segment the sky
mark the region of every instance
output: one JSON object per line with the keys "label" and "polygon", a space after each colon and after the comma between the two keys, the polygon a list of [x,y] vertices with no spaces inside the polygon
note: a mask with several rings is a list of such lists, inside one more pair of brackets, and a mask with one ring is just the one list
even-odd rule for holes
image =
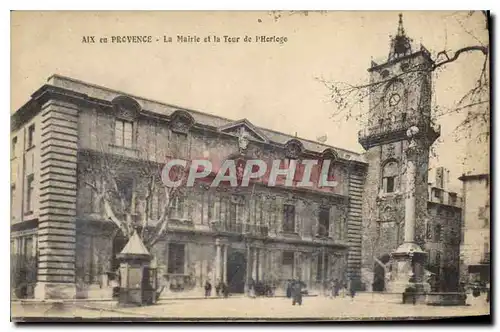
{"label": "sky", "polygon": [[[314,140],[320,136],[327,135],[327,144],[363,153],[356,134],[363,124],[354,120],[332,119],[334,104],[329,101],[327,88],[316,78],[362,84],[368,80],[368,68],[372,59],[386,59],[389,49],[389,35],[397,33],[398,12],[333,12],[281,13],[279,19],[271,12],[12,12],[11,17],[11,113],[20,108],[51,74],[59,74],[132,94],[237,120],[246,118],[255,125]],[[422,43],[433,55],[444,49],[451,51],[466,46],[487,42],[483,16],[478,12],[467,19],[466,12],[402,12],[406,34],[417,44]],[[460,97],[472,87],[482,64],[482,55],[472,53],[463,55],[455,62],[434,75],[433,105],[451,109]],[[435,144],[437,157],[431,159],[431,168],[440,165],[449,169],[452,188],[460,189],[458,178],[462,173],[466,140],[457,141],[451,133],[464,116],[453,114],[438,118],[442,135]],[[171,36],[175,40],[177,35],[205,37],[211,35],[240,36],[240,43],[163,43],[163,36]],[[160,41],[149,44],[98,43],[100,37],[149,34]],[[246,35],[254,38],[259,35],[286,37],[287,43],[246,43],[242,40]],[[82,36],[95,36],[97,43],[82,43]]]}

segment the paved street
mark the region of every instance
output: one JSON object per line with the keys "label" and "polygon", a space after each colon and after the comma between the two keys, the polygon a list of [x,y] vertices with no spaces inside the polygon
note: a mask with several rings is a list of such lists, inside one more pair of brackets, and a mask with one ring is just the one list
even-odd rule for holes
{"label": "paved street", "polygon": [[305,318],[332,319],[343,320],[351,318],[396,317],[441,317],[489,314],[489,307],[482,298],[477,298],[470,301],[471,305],[458,307],[441,307],[422,305],[405,305],[398,303],[396,298],[388,296],[373,296],[369,294],[362,294],[353,300],[349,298],[340,298],[332,299],[321,297],[306,297],[302,306],[292,306],[291,300],[284,298],[260,298],[252,299],[241,297],[225,299],[173,300],[164,301],[157,305],[145,307],[123,308],[118,308],[114,302],[88,302],[70,303],[58,308],[52,308],[46,304],[42,305],[13,303],[12,310],[13,316],[36,317],[59,317],[63,318],[78,317],[95,319],[116,317],[127,318],[135,317],[144,319],[151,318],[223,318],[292,318],[296,319]]}

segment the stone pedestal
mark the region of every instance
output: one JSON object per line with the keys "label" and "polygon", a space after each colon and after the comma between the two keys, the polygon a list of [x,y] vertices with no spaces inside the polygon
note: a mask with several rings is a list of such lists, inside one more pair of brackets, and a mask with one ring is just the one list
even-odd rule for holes
{"label": "stone pedestal", "polygon": [[421,293],[428,292],[430,289],[430,285],[424,281],[424,266],[427,255],[419,246],[414,243],[403,243],[391,256],[392,271],[390,280],[387,286],[387,291],[395,293],[403,293],[408,287],[412,287],[416,292]]}
{"label": "stone pedestal", "polygon": [[75,284],[71,283],[42,282],[38,281],[35,287],[34,294],[35,299],[39,300],[58,299],[76,299],[76,288]]}

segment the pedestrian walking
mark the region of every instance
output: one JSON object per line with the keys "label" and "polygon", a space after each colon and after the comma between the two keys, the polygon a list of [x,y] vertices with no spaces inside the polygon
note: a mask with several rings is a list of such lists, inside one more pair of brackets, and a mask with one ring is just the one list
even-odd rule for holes
{"label": "pedestrian walking", "polygon": [[332,285],[332,289],[334,299],[335,298],[339,295],[339,281],[336,279],[334,279]]}
{"label": "pedestrian walking", "polygon": [[250,277],[248,288],[248,295],[250,298],[254,298],[256,297],[255,292],[255,282],[252,277],[251,279]]}
{"label": "pedestrian walking", "polygon": [[486,302],[489,303],[490,301],[490,283],[488,282],[486,286],[486,293],[487,291],[486,298]]}
{"label": "pedestrian walking", "polygon": [[204,288],[205,290],[205,298],[210,297],[211,295],[212,286],[209,280],[206,280]]}
{"label": "pedestrian walking", "polygon": [[353,279],[349,279],[348,282],[348,288],[349,294],[351,298],[351,300],[353,300],[355,296],[356,292],[356,285],[354,280]]}
{"label": "pedestrian walking", "polygon": [[224,298],[228,298],[229,294],[229,292],[228,285],[224,282],[222,282],[221,290]]}
{"label": "pedestrian walking", "polygon": [[292,305],[294,305],[297,303],[298,305],[302,305],[302,282],[299,281],[301,280],[293,280],[291,285],[291,289]]}
{"label": "pedestrian walking", "polygon": [[222,283],[221,283],[220,279],[217,279],[217,282],[215,288],[216,292],[216,296],[219,297],[221,294],[222,287]]}
{"label": "pedestrian walking", "polygon": [[292,286],[293,282],[292,280],[288,280],[287,282],[286,289],[286,296],[287,298],[291,298],[292,296]]}

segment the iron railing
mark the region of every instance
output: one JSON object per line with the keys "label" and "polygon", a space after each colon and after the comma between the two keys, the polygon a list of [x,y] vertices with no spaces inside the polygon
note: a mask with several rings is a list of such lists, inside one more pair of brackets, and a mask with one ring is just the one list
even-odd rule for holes
{"label": "iron railing", "polygon": [[251,224],[247,223],[238,223],[212,222],[211,226],[212,230],[220,232],[224,232],[240,234],[247,234],[260,236],[267,237],[269,230],[268,226]]}

